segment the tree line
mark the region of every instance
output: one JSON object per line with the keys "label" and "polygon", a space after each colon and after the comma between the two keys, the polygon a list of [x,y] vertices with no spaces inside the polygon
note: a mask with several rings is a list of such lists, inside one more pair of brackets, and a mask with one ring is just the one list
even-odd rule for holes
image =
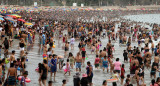
{"label": "tree line", "polygon": [[20,5],[29,6],[33,6],[34,2],[37,2],[39,6],[64,6],[64,5],[67,6],[71,6],[74,4],[72,3],[77,3],[78,6],[81,6],[79,5],[84,4],[84,6],[121,6],[136,5],[158,5],[160,4],[160,0],[0,0],[0,4],[3,5]]}

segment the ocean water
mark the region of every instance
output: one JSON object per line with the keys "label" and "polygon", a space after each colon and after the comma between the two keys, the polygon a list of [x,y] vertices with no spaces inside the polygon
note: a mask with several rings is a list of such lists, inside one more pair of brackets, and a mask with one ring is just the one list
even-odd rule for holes
{"label": "ocean water", "polygon": [[134,21],[146,23],[153,23],[160,24],[160,14],[142,14],[140,15],[132,15],[122,16],[122,18],[132,20],[130,21]]}
{"label": "ocean water", "polygon": [[[34,44],[32,48],[28,53],[27,58],[28,56],[28,62],[26,62],[27,67],[26,68],[26,69],[29,73],[28,78],[32,79],[30,83],[27,83],[27,86],[39,86],[39,82],[38,81],[39,75],[35,70],[37,67],[39,62],[40,63],[43,61],[42,54],[38,53],[38,48],[39,50],[38,43],[38,35],[36,35],[35,39],[36,39]],[[86,62],[89,61],[90,61],[93,66],[93,71],[94,75],[93,80],[93,86],[101,86],[103,80],[110,79],[110,78],[112,74],[107,72],[106,69],[103,73],[102,69],[95,69],[94,66],[94,61],[96,56],[95,54],[91,54],[90,49],[86,48],[88,58],[85,63],[85,65],[83,68],[82,66],[81,77],[83,73],[86,73],[86,66],[87,66]],[[130,19],[132,21],[142,22],[155,23],[160,24],[159,18],[160,20],[160,14],[147,14],[145,15],[136,15],[122,16],[126,19]],[[57,70],[56,78],[56,82],[53,82],[53,85],[54,86],[61,86],[62,84],[62,80],[65,79],[67,80],[67,85],[65,86],[73,86],[73,75],[75,75],[75,65],[73,70],[72,68],[71,70],[71,74],[69,77],[68,72],[65,76],[63,70],[59,70],[59,67]],[[124,64],[126,72],[125,71],[125,76],[130,73],[130,68],[129,70],[130,64],[128,63],[124,63],[123,58],[123,50],[127,49],[126,48],[126,46],[124,47],[119,46],[119,39],[113,44],[115,47],[115,51],[113,54],[115,58],[120,58],[120,62]],[[63,44],[61,39],[59,44],[57,38],[54,39],[56,47],[54,50],[54,53],[58,55],[64,55],[64,49],[63,51],[62,46]],[[9,51],[15,50],[16,51],[15,58],[16,56],[16,60],[19,56],[20,51],[18,48],[19,40],[15,39],[14,38],[13,45],[14,45]],[[144,83],[145,83],[149,86],[152,79],[151,77],[150,79],[150,69],[145,68],[145,74]],[[75,57],[78,51],[79,51],[78,47],[79,41],[76,41],[74,47],[75,45],[75,49],[73,50],[69,49],[69,52],[72,52]],[[108,41],[107,38],[103,38],[101,39],[102,43],[102,47],[100,47],[100,50],[102,50],[106,45]],[[137,42],[133,42],[131,47],[138,46],[138,44]],[[50,80],[50,72],[48,75],[47,82]],[[159,42],[160,38],[158,41],[152,41],[156,44],[155,45]],[[149,25],[143,24],[145,27],[150,27]],[[112,86],[112,83],[108,83],[108,86]],[[118,86],[121,86],[119,81],[118,83],[117,81]],[[118,28],[118,24],[117,23],[115,27]],[[67,34],[67,31],[66,30],[63,32]],[[8,69],[9,68],[9,64],[7,64]],[[137,86],[135,83],[133,86]],[[64,62],[66,62],[66,57]],[[153,61],[155,59],[152,59],[152,63]],[[158,72],[156,74],[158,77]],[[144,44],[141,45],[144,47]],[[115,59],[112,60],[115,62]],[[52,76],[52,81],[53,81],[53,77]],[[2,42],[0,39],[0,43]],[[93,21],[92,19],[91,22]],[[116,31],[117,33],[117,28]],[[150,44],[149,47],[151,46]],[[19,75],[19,70],[18,73]],[[7,74],[7,71],[6,72]]]}

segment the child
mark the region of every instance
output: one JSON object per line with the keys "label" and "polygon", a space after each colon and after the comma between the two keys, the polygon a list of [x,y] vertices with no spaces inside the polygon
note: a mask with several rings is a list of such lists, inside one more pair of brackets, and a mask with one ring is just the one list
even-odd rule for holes
{"label": "child", "polygon": [[104,32],[103,31],[103,36],[101,37],[105,38],[106,37],[106,33]]}
{"label": "child", "polygon": [[26,86],[25,78],[28,76],[28,71],[25,71],[23,74],[23,75],[20,82],[21,86]]}
{"label": "child", "polygon": [[94,53],[95,51],[95,45],[93,44],[91,48],[91,55],[93,51]]}
{"label": "child", "polygon": [[70,66],[69,59],[67,59],[66,67],[65,71],[66,69],[64,76],[68,71],[69,73],[69,77],[70,75]]}
{"label": "child", "polygon": [[124,60],[124,62],[128,62],[128,54],[126,50],[125,49],[123,54]]}
{"label": "child", "polygon": [[47,60],[48,55],[45,53],[43,55],[43,60]]}
{"label": "child", "polygon": [[[84,66],[86,56],[87,54],[86,53],[85,47],[83,45],[81,53],[82,55],[82,63]],[[88,57],[89,56],[87,56],[87,57]]]}
{"label": "child", "polygon": [[95,62],[94,61],[95,67],[96,68],[98,69],[100,60],[98,56],[99,55],[96,55]]}
{"label": "child", "polygon": [[104,56],[104,59],[102,60],[103,70],[104,71],[106,67],[108,73],[109,69],[109,67],[108,69],[109,63],[107,57],[108,56]]}
{"label": "child", "polygon": [[65,79],[61,82],[63,83],[62,86],[66,86],[66,80]]}
{"label": "child", "polygon": [[48,86],[52,86],[52,81],[48,81]]}
{"label": "child", "polygon": [[130,82],[131,81],[130,74],[128,74],[126,80],[127,78]]}
{"label": "child", "polygon": [[123,85],[123,81],[125,77],[124,74],[125,76],[125,71],[124,64],[122,64],[121,71],[121,85]]}

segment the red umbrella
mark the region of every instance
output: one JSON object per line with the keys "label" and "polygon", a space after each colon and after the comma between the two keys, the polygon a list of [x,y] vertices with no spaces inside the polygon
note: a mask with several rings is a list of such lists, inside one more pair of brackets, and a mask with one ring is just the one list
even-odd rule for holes
{"label": "red umbrella", "polygon": [[17,18],[17,17],[13,15],[6,15],[15,19]]}
{"label": "red umbrella", "polygon": [[18,21],[20,21],[24,22],[26,21],[22,19],[18,19]]}

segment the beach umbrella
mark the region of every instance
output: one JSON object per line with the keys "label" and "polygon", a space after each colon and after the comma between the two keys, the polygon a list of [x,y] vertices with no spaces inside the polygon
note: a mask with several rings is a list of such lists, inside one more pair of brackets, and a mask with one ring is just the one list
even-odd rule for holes
{"label": "beach umbrella", "polygon": [[5,13],[1,14],[3,16],[7,16],[9,14],[3,14]]}
{"label": "beach umbrella", "polygon": [[4,20],[1,16],[0,19],[1,20],[3,21]]}
{"label": "beach umbrella", "polygon": [[10,15],[6,15],[13,18],[18,18],[16,16]]}
{"label": "beach umbrella", "polygon": [[13,23],[16,21],[17,20],[15,20],[11,17],[5,17],[5,19]]}
{"label": "beach umbrella", "polygon": [[18,19],[18,21],[20,21],[24,22],[26,21],[22,19]]}
{"label": "beach umbrella", "polygon": [[140,10],[145,10],[145,8],[143,8]]}
{"label": "beach umbrella", "polygon": [[25,22],[27,23],[24,23],[24,25],[30,26],[34,25],[33,24],[29,22]]}
{"label": "beach umbrella", "polygon": [[0,15],[0,17],[5,17],[1,15]]}
{"label": "beach umbrella", "polygon": [[49,27],[49,25],[44,25],[45,27]]}
{"label": "beach umbrella", "polygon": [[16,18],[20,18],[22,17],[16,14],[10,14],[12,15],[18,17]]}
{"label": "beach umbrella", "polygon": [[12,17],[5,17],[6,20],[15,21]]}

